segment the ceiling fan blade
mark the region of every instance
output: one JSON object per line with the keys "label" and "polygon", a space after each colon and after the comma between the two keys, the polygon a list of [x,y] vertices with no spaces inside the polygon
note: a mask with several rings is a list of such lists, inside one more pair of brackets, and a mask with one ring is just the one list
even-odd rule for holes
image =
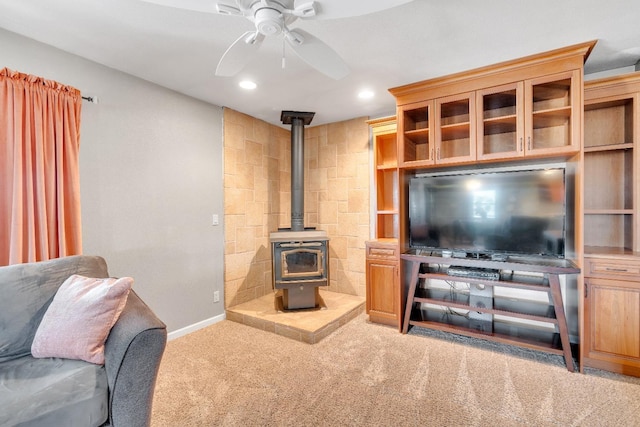
{"label": "ceiling fan blade", "polygon": [[[316,6],[317,10],[314,19],[333,19],[360,16],[392,8],[414,0],[351,0],[347,1],[343,0],[321,0],[316,2]],[[296,4],[304,2],[302,0],[296,0]]]}
{"label": "ceiling fan blade", "polygon": [[[395,7],[413,0],[323,0],[318,1],[308,0],[281,0],[277,2],[288,9],[297,9],[299,13],[295,15],[303,18],[322,19],[332,19],[359,16]],[[239,8],[242,15],[249,11],[256,0],[140,0],[146,2],[171,7],[203,12],[230,14],[227,11]],[[312,14],[310,10],[311,4],[315,4],[316,10]],[[216,5],[221,5],[224,11],[220,12]]]}
{"label": "ceiling fan blade", "polygon": [[213,2],[209,0],[140,0],[145,2],[152,3],[164,6],[209,13],[216,13],[216,3],[225,3],[231,5],[235,5],[235,1],[231,0],[223,2]]}
{"label": "ceiling fan blade", "polygon": [[338,80],[349,74],[349,68],[339,55],[329,46],[314,36],[307,32],[298,28],[285,34],[285,38],[297,55],[315,69],[332,78]]}
{"label": "ceiling fan blade", "polygon": [[220,76],[232,76],[241,71],[261,45],[264,39],[264,35],[254,31],[248,31],[238,38],[226,51],[220,60],[216,69],[215,75]]}

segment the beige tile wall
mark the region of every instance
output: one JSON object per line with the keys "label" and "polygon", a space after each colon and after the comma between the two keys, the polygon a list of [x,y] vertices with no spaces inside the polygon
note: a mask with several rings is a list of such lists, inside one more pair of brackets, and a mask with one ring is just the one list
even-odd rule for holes
{"label": "beige tile wall", "polygon": [[[290,227],[290,131],[226,108],[224,114],[225,282],[225,307],[233,306],[273,292],[272,286],[269,233],[280,227]],[[330,238],[330,290],[353,295],[365,296],[365,254],[364,243],[369,235],[369,132],[365,117],[347,121],[305,128],[305,226],[313,226],[327,231]]]}

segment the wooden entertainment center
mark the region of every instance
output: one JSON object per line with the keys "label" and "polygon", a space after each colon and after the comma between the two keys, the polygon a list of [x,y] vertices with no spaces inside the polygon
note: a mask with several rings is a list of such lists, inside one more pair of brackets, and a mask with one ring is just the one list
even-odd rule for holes
{"label": "wooden entertainment center", "polygon": [[[571,334],[580,351],[575,356],[581,370],[587,366],[640,376],[640,234],[638,204],[640,189],[638,178],[640,148],[635,148],[640,130],[640,73],[583,83],[583,64],[596,42],[589,42],[486,67],[390,89],[397,102],[397,116],[370,120],[374,153],[374,178],[376,191],[374,237],[366,246],[367,310],[371,321],[391,325],[406,333],[410,326],[433,328],[563,354],[569,370],[573,370],[569,340]],[[417,174],[499,166],[523,168],[561,162],[567,171],[569,191],[565,259],[555,263],[483,260],[444,258],[438,253],[418,253],[408,246],[408,182]],[[509,333],[479,330],[476,325],[455,324],[462,319],[436,320],[426,315],[432,313],[452,311],[495,315],[549,323],[554,331],[546,342],[534,337],[515,337]],[[445,300],[431,283],[454,281],[490,288],[526,289],[548,295],[547,306],[523,300],[510,309],[493,297],[491,308],[478,308],[471,303],[468,291],[456,292],[456,301]],[[440,266],[465,265],[486,267],[488,262],[494,268],[512,274],[534,272],[533,279],[505,279],[453,278],[439,271]],[[566,308],[576,312],[577,331],[570,331],[564,318]]]}

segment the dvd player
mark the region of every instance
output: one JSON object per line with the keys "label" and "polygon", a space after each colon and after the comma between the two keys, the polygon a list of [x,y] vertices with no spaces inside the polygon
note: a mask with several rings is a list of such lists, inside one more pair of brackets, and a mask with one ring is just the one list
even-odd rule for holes
{"label": "dvd player", "polygon": [[452,266],[447,269],[447,274],[451,276],[460,277],[475,278],[491,280],[500,280],[500,270],[496,269],[484,268],[473,267],[457,266]]}

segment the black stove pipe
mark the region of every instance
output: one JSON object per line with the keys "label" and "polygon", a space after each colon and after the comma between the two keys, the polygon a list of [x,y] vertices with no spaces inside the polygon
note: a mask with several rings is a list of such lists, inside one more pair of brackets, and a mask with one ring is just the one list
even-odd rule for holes
{"label": "black stove pipe", "polygon": [[281,118],[283,124],[291,124],[291,231],[302,231],[305,229],[304,222],[304,126],[310,123],[315,113],[287,111],[282,111]]}
{"label": "black stove pipe", "polygon": [[304,230],[304,129],[303,120],[299,118],[292,119],[291,138],[291,227],[292,231],[300,231]]}

